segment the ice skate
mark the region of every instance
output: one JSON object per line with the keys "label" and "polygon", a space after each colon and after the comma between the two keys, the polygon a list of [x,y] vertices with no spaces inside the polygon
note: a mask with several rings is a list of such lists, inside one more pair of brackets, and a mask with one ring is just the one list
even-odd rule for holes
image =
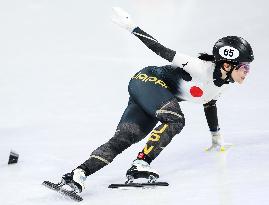
{"label": "ice skate", "polygon": [[156,182],[156,181],[159,177],[159,175],[157,171],[151,168],[149,164],[145,161],[144,160],[136,159],[132,164],[131,168],[127,170],[126,176],[127,178],[126,184],[131,183],[136,179],[143,178],[144,178],[148,179],[148,183],[151,183]]}
{"label": "ice skate", "polygon": [[63,195],[66,196],[75,201],[81,201],[84,199],[77,193],[81,193],[82,191],[85,187],[84,182],[86,179],[85,172],[81,169],[75,169],[70,173],[64,174],[60,183],[54,183],[49,181],[45,181],[41,184],[48,188],[57,192],[58,192]]}
{"label": "ice skate", "polygon": [[84,183],[86,179],[85,172],[81,169],[76,169],[71,172],[72,173],[68,173],[64,175],[63,174],[62,180],[60,184],[63,186],[68,185],[72,190],[73,191],[77,193],[81,193],[85,188],[85,184]]}

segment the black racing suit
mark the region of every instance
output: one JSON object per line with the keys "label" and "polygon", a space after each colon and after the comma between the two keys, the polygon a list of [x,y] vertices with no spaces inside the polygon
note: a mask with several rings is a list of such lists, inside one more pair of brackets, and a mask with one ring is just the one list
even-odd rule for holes
{"label": "black racing suit", "polygon": [[[171,141],[173,137],[181,131],[185,124],[185,119],[178,102],[183,101],[174,96],[180,91],[178,83],[180,78],[187,81],[191,80],[191,76],[181,68],[172,68],[170,64],[162,67],[150,66],[143,69],[134,75],[130,81],[128,89],[130,96],[128,105],[123,114],[113,137],[106,143],[102,145],[92,152],[91,157],[78,167],[84,169],[87,176],[92,174],[111,162],[115,157],[133,144],[138,142],[144,138],[150,133],[150,137],[143,150],[139,153],[138,158],[145,160],[149,163],[157,157],[160,153]],[[160,44],[153,38],[137,27],[133,33],[147,46],[156,53],[171,62],[176,52],[167,48]],[[209,127],[211,131],[218,131],[217,107],[214,100],[204,105],[204,110]],[[147,39],[135,34],[141,34],[148,37]],[[155,127],[158,122],[162,123],[159,126]]]}

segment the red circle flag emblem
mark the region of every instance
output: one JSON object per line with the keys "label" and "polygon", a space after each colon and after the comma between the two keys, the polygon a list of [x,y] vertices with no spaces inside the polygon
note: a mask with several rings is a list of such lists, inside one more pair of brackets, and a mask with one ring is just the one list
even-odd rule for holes
{"label": "red circle flag emblem", "polygon": [[190,92],[193,97],[201,97],[203,94],[203,90],[200,90],[202,89],[196,86],[194,86],[190,88]]}

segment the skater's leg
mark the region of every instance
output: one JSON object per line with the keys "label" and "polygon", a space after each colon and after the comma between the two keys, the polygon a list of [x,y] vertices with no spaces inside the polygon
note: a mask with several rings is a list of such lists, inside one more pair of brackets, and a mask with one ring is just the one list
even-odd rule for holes
{"label": "skater's leg", "polygon": [[172,99],[159,109],[156,112],[156,116],[162,123],[158,126],[151,132],[150,137],[143,150],[139,153],[138,157],[139,159],[143,159],[149,163],[150,164],[152,160],[154,160],[166,146],[170,143],[172,139],[176,134],[180,133],[183,128],[185,125],[185,120],[184,116],[176,99]]}
{"label": "skater's leg", "polygon": [[[150,164],[171,141],[173,137],[181,131],[185,124],[184,116],[181,110],[177,100],[171,92],[165,82],[155,77],[151,70],[144,69],[132,79],[129,85],[129,92],[132,97],[137,104],[142,107],[144,111],[157,120],[162,123],[152,131],[149,139],[147,143],[142,152],[138,153],[137,159],[132,164],[131,168],[127,171],[126,176],[127,174],[128,183],[137,178],[148,178],[150,182],[153,176],[154,180],[159,177],[158,172],[150,167]],[[154,82],[151,81],[153,78]]]}
{"label": "skater's leg", "polygon": [[[156,158],[165,147],[171,142],[172,138],[182,130],[185,124],[185,119],[177,100],[171,92],[165,82],[152,76],[152,71],[149,69],[145,69],[140,72],[138,77],[136,76],[132,79],[129,85],[129,92],[132,97],[137,104],[142,107],[144,111],[157,120],[162,123],[152,131],[149,139],[146,145],[141,153],[139,153],[138,158],[144,160],[150,164],[152,160]],[[154,83],[147,79],[152,79],[156,78]],[[136,89],[139,87],[141,89]]]}
{"label": "skater's leg", "polygon": [[130,98],[128,105],[117,127],[117,129],[113,137],[106,143],[102,145],[92,152],[89,159],[82,164],[78,167],[85,171],[86,176],[90,175],[99,170],[111,162],[115,157],[133,144],[136,143],[142,139],[153,129],[157,122],[158,121],[147,114]]}
{"label": "skater's leg", "polygon": [[110,163],[117,155],[124,151],[128,147],[144,138],[154,127],[158,121],[146,113],[130,98],[128,105],[117,127],[117,129],[113,137],[106,143],[102,145],[92,152],[89,159],[84,162],[70,173],[65,174],[62,178],[62,183],[68,185],[73,188],[77,192],[81,192],[84,188],[84,182],[88,176],[99,170]]}
{"label": "skater's leg", "polygon": [[155,181],[159,177],[159,173],[155,170],[150,167],[150,163],[156,158],[167,145],[171,142],[172,138],[182,130],[185,124],[185,120],[178,103],[175,99],[173,99],[156,111],[156,116],[162,123],[158,126],[151,132],[150,137],[143,150],[138,154],[137,159],[133,163],[130,169],[128,169],[126,174],[127,178],[127,183],[131,182],[137,178],[148,178],[149,182]]}

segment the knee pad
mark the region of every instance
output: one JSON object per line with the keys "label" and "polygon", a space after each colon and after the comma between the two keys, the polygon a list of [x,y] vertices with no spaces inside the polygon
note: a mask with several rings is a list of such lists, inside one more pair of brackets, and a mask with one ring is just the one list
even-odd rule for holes
{"label": "knee pad", "polygon": [[179,122],[185,125],[185,121],[184,114],[183,114],[179,105],[176,99],[172,99],[172,100],[168,102],[159,109],[156,112],[156,117],[162,122],[172,122],[174,123]]}

